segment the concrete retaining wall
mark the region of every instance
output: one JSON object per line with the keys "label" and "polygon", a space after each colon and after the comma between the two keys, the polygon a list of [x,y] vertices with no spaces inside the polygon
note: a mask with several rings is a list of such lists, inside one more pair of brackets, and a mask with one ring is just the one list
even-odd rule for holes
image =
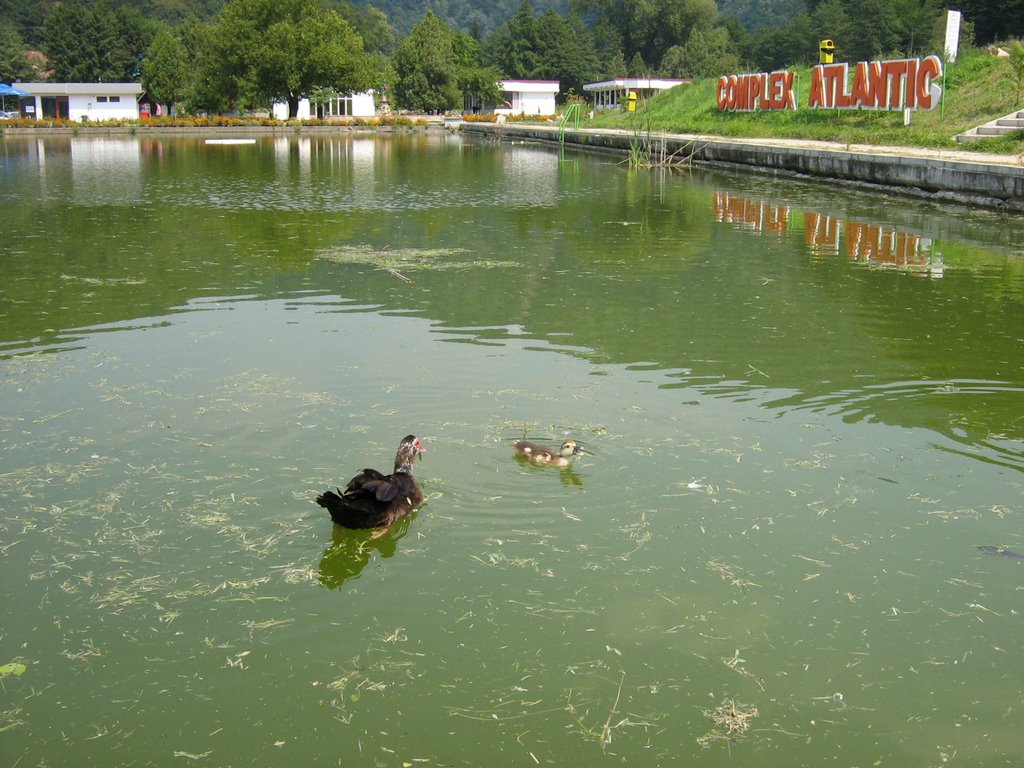
{"label": "concrete retaining wall", "polygon": [[[692,157],[693,162],[773,173],[786,174],[881,187],[899,192],[1024,213],[1024,166],[1018,158],[947,151],[884,147],[850,146],[821,142],[728,139],[715,137],[651,133],[651,141],[657,154],[681,158]],[[564,131],[564,143],[593,149],[629,153],[631,142],[647,140],[647,135],[619,130],[583,129]],[[559,129],[554,126],[464,123],[458,129],[466,133],[559,143]]]}

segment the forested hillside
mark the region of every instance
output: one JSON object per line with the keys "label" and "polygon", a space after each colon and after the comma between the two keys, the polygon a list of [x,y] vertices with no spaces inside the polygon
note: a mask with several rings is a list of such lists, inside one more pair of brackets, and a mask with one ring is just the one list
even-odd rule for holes
{"label": "forested hillside", "polygon": [[[430,9],[449,26],[482,36],[488,34],[519,11],[523,0],[353,0],[352,4],[361,7],[373,7],[383,12],[398,36],[406,36]],[[112,9],[136,9],[145,18],[178,24],[191,17],[203,20],[215,17],[227,0],[106,0]],[[41,44],[45,17],[59,4],[59,0],[0,0],[0,18],[13,22],[27,43]],[[532,0],[532,6],[540,13],[552,7],[562,14],[569,10],[570,0]],[[344,4],[328,0],[327,6]],[[802,4],[804,0],[781,0]]]}
{"label": "forested hillside", "polygon": [[[489,34],[500,24],[513,16],[521,8],[522,0],[355,0],[356,5],[373,6],[384,12],[399,35],[406,36],[425,15],[428,9],[450,26],[472,34],[477,37]],[[560,13],[568,12],[569,0],[532,0],[534,10],[541,13],[551,7]]]}
{"label": "forested hillside", "polygon": [[[618,8],[617,15],[627,23],[641,21],[660,5],[673,6],[675,15],[690,13],[714,5],[720,17],[736,19],[748,33],[792,23],[802,14],[834,14],[838,8],[850,15],[861,15],[888,21],[897,16],[897,26],[905,26],[907,17],[944,11],[947,6],[958,8],[973,25],[978,42],[1024,36],[1024,0],[963,0],[957,3],[945,3],[938,0],[716,0],[671,0],[667,3],[656,0],[529,0],[533,11],[539,14],[550,8],[565,16],[570,10],[586,10],[588,19],[595,19],[594,9]],[[363,8],[373,7],[383,12],[398,38],[405,37],[430,9],[449,26],[471,34],[479,39],[491,33],[520,10],[523,0],[350,0],[351,4]],[[207,21],[219,13],[227,0],[105,0],[113,10],[134,9],[144,18],[178,24],[190,18]],[[45,19],[61,0],[0,0],[0,21],[12,24],[28,45],[40,46],[43,40]],[[812,36],[824,36],[827,30],[807,28],[806,32]],[[328,6],[349,5],[345,0],[325,0]],[[619,29],[618,33],[628,35],[628,29]]]}
{"label": "forested hillside", "polygon": [[766,27],[779,26],[780,20],[793,18],[806,9],[806,0],[719,0],[718,7],[720,15],[736,18],[748,32],[755,32]]}

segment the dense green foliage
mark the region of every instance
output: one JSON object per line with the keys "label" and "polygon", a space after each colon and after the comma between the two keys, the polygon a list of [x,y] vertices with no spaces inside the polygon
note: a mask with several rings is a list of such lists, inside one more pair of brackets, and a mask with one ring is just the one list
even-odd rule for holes
{"label": "dense green foliage", "polygon": [[169,28],[165,27],[158,30],[143,62],[142,81],[145,90],[156,100],[172,107],[183,101],[186,96],[191,74],[191,68],[188,51],[181,39]]}
{"label": "dense green foliage", "polygon": [[25,45],[15,26],[9,23],[0,22],[0,82],[8,83],[30,79],[34,73],[34,69],[28,59],[24,54]]}
{"label": "dense green foliage", "polygon": [[395,54],[394,65],[396,78],[392,88],[397,103],[415,111],[436,112],[462,108],[464,94],[470,93],[480,100],[494,102],[498,96],[497,81],[501,75],[495,70],[479,66],[479,44],[467,34],[452,29],[429,10],[423,19],[402,42]]}
{"label": "dense green foliage", "polygon": [[119,82],[139,79],[141,60],[155,33],[155,24],[146,19],[135,9],[112,10],[103,0],[92,2],[74,0],[56,7],[45,21],[45,51],[57,81],[72,82]]}
{"label": "dense green foliage", "polygon": [[221,13],[218,22],[204,34],[200,62],[202,77],[218,84],[221,97],[241,109],[265,107],[276,101],[287,101],[290,116],[296,116],[299,99],[316,87],[331,87],[343,92],[362,91],[375,84],[375,74],[362,46],[362,39],[340,15],[327,9],[317,0],[230,0]]}
{"label": "dense green foliage", "polygon": [[581,93],[583,83],[592,81],[602,72],[593,38],[580,17],[575,14],[563,16],[550,9],[537,17],[529,0],[524,0],[516,15],[492,33],[485,44],[485,58],[508,79],[560,80],[562,91]]}
{"label": "dense green foliage", "polygon": [[[489,34],[518,10],[521,0],[354,0],[355,4],[361,6],[373,6],[384,12],[400,36],[407,36],[429,10],[449,27],[467,32],[479,40]],[[551,8],[563,13],[569,10],[569,0],[537,0],[536,7],[542,11]]]}

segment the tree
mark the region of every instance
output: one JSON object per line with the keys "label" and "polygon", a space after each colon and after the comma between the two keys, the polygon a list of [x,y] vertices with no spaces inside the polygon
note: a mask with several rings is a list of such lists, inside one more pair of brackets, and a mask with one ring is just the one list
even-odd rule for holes
{"label": "tree", "polygon": [[45,24],[45,50],[56,80],[70,82],[118,81],[123,79],[112,72],[106,55],[113,47],[113,14],[102,0],[92,6],[80,1],[59,5],[47,18]]}
{"label": "tree", "polygon": [[695,29],[706,33],[714,24],[718,11],[714,0],[673,0],[665,3],[658,16],[659,33],[655,38],[656,43],[660,48],[656,60],[660,61],[661,57],[667,49],[666,43],[673,44],[688,41]]}
{"label": "tree", "polygon": [[963,0],[953,6],[962,10],[965,20],[973,22],[978,44],[984,44],[1013,37],[1024,37],[1024,0]]}
{"label": "tree", "polygon": [[543,54],[538,22],[534,15],[533,8],[529,0],[524,0],[518,12],[507,22],[494,31],[488,40],[487,57],[504,76],[516,79],[532,79],[536,77],[535,72],[542,64]]}
{"label": "tree", "polygon": [[[785,19],[792,19],[801,11],[813,11],[818,3],[812,0],[756,0],[719,0],[718,9],[721,16],[735,18],[749,34],[766,27],[777,26]],[[734,41],[739,39],[733,34]]]}
{"label": "tree", "polygon": [[608,20],[600,21],[591,28],[590,32],[597,58],[598,77],[622,77],[626,71],[626,64],[623,51],[623,39],[621,34]]}
{"label": "tree", "polygon": [[564,17],[551,8],[539,17],[535,17],[529,1],[523,3],[518,14],[493,32],[487,43],[486,58],[508,78],[558,80],[563,91],[580,90],[583,83],[593,79],[600,68],[593,40],[579,16]]}
{"label": "tree", "polygon": [[181,39],[168,27],[163,27],[157,34],[147,51],[142,67],[142,83],[145,89],[155,100],[172,108],[184,100],[190,84],[192,69],[187,49]]}
{"label": "tree", "polygon": [[112,64],[122,72],[120,79],[135,81],[139,81],[141,77],[141,66],[144,56],[158,29],[158,24],[143,17],[137,8],[123,8],[114,13],[114,46],[111,54]]}
{"label": "tree", "polygon": [[655,66],[660,63],[665,52],[673,46],[684,44],[694,28],[709,28],[714,22],[717,15],[717,7],[714,0],[577,0],[578,8],[595,13],[598,26],[605,25],[619,31],[622,37],[623,56],[633,64],[637,53],[648,65]]}
{"label": "tree", "polygon": [[755,69],[767,71],[777,70],[799,64],[817,63],[819,39],[831,36],[821,29],[816,29],[808,14],[800,13],[787,27],[765,28],[752,35],[750,49],[751,63]]}
{"label": "tree", "polygon": [[493,66],[483,66],[481,45],[472,35],[450,29],[453,55],[456,64],[458,88],[461,94],[472,96],[478,104],[495,104],[501,99],[500,81],[501,75]]}
{"label": "tree", "polygon": [[[886,54],[899,53],[905,48],[904,40],[909,42],[909,36],[906,32],[906,17],[899,14],[891,0],[861,0],[850,4],[847,14],[854,31],[844,42],[845,61],[866,61]],[[827,5],[838,4],[840,0],[826,0],[815,13],[815,18]]]}
{"label": "tree", "polygon": [[649,69],[642,56],[639,52],[635,52],[627,67],[627,75],[630,77],[641,77],[649,75]]}
{"label": "tree", "polygon": [[44,41],[44,23],[46,18],[57,4],[59,0],[1,0],[0,5],[0,18],[14,27],[27,48],[32,49],[41,47]]}
{"label": "tree", "polygon": [[357,6],[350,2],[334,2],[329,6],[334,10],[351,25],[362,38],[365,52],[370,53],[378,53],[390,57],[394,52],[396,45],[396,34],[386,15],[380,10],[372,5],[366,6]]}
{"label": "tree", "polygon": [[34,68],[26,55],[26,48],[17,30],[13,25],[6,23],[0,23],[0,82],[8,83],[30,79],[34,73]]}
{"label": "tree", "polygon": [[117,82],[138,80],[140,76],[139,63],[155,32],[153,24],[145,20],[136,9],[114,11],[102,0],[96,2],[74,1],[57,6],[47,18],[45,24],[46,52],[56,80],[71,82]]}
{"label": "tree", "polygon": [[475,67],[463,71],[460,75],[458,82],[461,92],[472,97],[477,104],[499,104],[502,99],[502,93],[500,85],[501,75],[494,67]]}
{"label": "tree", "polygon": [[582,91],[582,85],[595,79],[599,70],[598,58],[593,40],[580,17],[574,14],[564,17],[550,9],[539,17],[539,33],[543,54],[543,64],[535,73],[537,79],[558,80],[563,93],[571,91],[578,93]]}
{"label": "tree", "polygon": [[311,94],[315,87],[332,88],[340,92],[363,91],[377,84],[379,79],[363,49],[362,39],[340,15],[325,8],[320,0],[229,0],[218,20],[204,37],[201,60],[205,71],[200,76],[221,89],[223,96],[242,110],[268,106],[274,102],[287,101],[290,117],[296,117],[300,99]]}
{"label": "tree", "polygon": [[731,49],[728,30],[720,25],[708,30],[694,29],[686,43],[681,46],[674,46],[667,51],[662,61],[662,70],[668,77],[688,77],[697,78],[714,77],[738,71],[740,66],[738,57]]}
{"label": "tree", "polygon": [[416,111],[443,111],[461,106],[462,94],[459,85],[460,74],[453,43],[453,31],[430,10],[423,19],[401,43],[395,55],[396,82],[394,87],[396,102],[399,106]]}
{"label": "tree", "polygon": [[181,38],[193,65],[192,77],[184,99],[184,109],[190,113],[206,112],[217,113],[223,112],[231,107],[230,89],[223,86],[222,63],[218,60],[213,39],[215,26],[209,23],[202,23],[192,19],[181,27]]}

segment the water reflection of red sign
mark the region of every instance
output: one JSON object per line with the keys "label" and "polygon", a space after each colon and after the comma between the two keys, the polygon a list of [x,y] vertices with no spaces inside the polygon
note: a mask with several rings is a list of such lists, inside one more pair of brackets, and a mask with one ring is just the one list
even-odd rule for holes
{"label": "water reflection of red sign", "polygon": [[[802,218],[804,239],[808,251],[814,255],[839,255],[843,252],[850,260],[872,267],[894,269],[912,274],[941,277],[943,273],[942,260],[933,253],[931,240],[914,233],[888,226],[850,220],[811,211],[803,211]],[[717,221],[755,232],[780,237],[790,230],[791,207],[716,190],[713,197],[714,214]]]}
{"label": "water reflection of red sign", "polygon": [[930,241],[915,234],[861,222],[847,221],[845,227],[846,250],[849,258],[874,266],[895,268],[899,270],[917,274],[928,274],[934,276],[942,276],[942,263],[932,257]]}
{"label": "water reflection of red sign", "polygon": [[837,218],[809,211],[803,213],[805,242],[810,252],[814,254],[829,254],[838,255],[840,251],[840,222]]}
{"label": "water reflection of red sign", "polygon": [[777,235],[784,235],[788,228],[790,211],[789,207],[751,199],[723,191],[715,191],[714,196],[714,205],[716,221],[730,223],[754,230],[760,233],[769,233]]}

